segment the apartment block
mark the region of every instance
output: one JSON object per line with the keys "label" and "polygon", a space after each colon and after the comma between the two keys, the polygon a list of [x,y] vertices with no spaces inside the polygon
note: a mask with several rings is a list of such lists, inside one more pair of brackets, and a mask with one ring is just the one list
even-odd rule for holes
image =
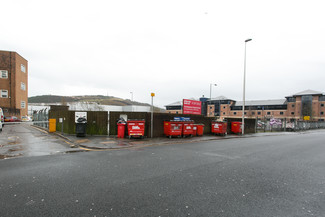
{"label": "apartment block", "polygon": [[27,115],[28,101],[28,61],[16,52],[10,51],[0,51],[0,106],[4,111],[5,116],[12,115],[18,116],[19,118],[22,116]]}

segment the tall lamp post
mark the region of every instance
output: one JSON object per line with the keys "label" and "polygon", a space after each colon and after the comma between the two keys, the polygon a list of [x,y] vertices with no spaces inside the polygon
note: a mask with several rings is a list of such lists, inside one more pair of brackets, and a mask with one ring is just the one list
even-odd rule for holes
{"label": "tall lamp post", "polygon": [[151,98],[152,96],[151,103],[151,138],[153,138],[153,109],[154,111],[153,104],[153,98],[155,95],[155,93],[151,93]]}
{"label": "tall lamp post", "polygon": [[210,104],[211,102],[211,96],[212,90],[212,86],[217,86],[217,84],[210,84]]}
{"label": "tall lamp post", "polygon": [[[210,82],[210,106],[212,103],[212,99],[211,96],[212,98],[211,92],[212,94],[212,86],[217,86],[217,84],[211,84]],[[208,107],[207,109],[207,114],[208,112]],[[210,111],[208,115],[210,115],[210,112],[212,111]]]}
{"label": "tall lamp post", "polygon": [[242,135],[244,135],[245,121],[244,123],[245,119],[245,91],[246,75],[246,43],[252,40],[253,39],[246,39],[245,41],[245,45],[244,62],[244,71],[243,88],[243,98],[242,115]]}

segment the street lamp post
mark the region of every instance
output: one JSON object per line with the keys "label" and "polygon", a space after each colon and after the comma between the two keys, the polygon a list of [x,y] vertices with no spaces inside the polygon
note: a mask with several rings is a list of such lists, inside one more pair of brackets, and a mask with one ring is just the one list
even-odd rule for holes
{"label": "street lamp post", "polygon": [[[212,86],[217,86],[217,84],[211,84],[210,82],[210,106],[212,103],[211,99],[212,100],[211,96],[212,97],[211,93],[212,95]],[[208,110],[210,109],[207,109],[207,114],[208,112],[209,111],[209,114],[208,114],[210,117],[210,112],[212,112]]]}
{"label": "street lamp post", "polygon": [[151,98],[152,96],[151,103],[151,138],[153,138],[153,109],[154,111],[153,104],[153,98],[155,95],[155,93],[151,93]]}
{"label": "street lamp post", "polygon": [[243,98],[242,115],[242,135],[244,135],[244,131],[245,125],[244,120],[245,122],[245,91],[246,75],[246,43],[252,40],[253,39],[247,39],[246,41],[245,39],[245,44],[244,61],[244,71],[243,88]]}
{"label": "street lamp post", "polygon": [[212,86],[217,86],[217,84],[210,84],[210,105],[211,103],[211,96],[212,90]]}

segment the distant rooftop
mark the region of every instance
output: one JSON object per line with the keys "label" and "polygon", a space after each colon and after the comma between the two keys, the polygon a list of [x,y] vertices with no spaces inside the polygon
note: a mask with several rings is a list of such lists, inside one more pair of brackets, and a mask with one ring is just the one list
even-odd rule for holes
{"label": "distant rooftop", "polygon": [[[165,108],[167,106],[182,106],[183,102],[184,101],[179,101],[166,105],[165,104]],[[211,101],[222,100],[232,100],[224,96],[217,96],[219,97],[212,98]],[[194,100],[199,101],[199,99],[191,98],[190,99],[190,100]],[[210,101],[209,97],[207,101]]]}
{"label": "distant rooftop", "polygon": [[[235,101],[224,96],[217,96],[219,97],[211,98],[211,101],[224,100],[230,100]],[[207,100],[210,101],[210,99]]]}
{"label": "distant rooftop", "polygon": [[[183,105],[183,101],[179,101],[166,105],[165,104],[165,108],[167,106],[182,106]],[[193,100],[200,101],[197,99],[193,98],[189,98],[189,100]]]}
{"label": "distant rooftop", "polygon": [[[251,106],[266,105],[264,106],[269,105],[283,105],[286,101],[286,99],[274,99],[272,100],[259,100],[245,101],[245,106]],[[235,106],[241,106],[243,105],[243,101],[237,101],[235,104]]]}
{"label": "distant rooftop", "polygon": [[293,96],[287,96],[290,97],[298,96],[309,95],[321,95],[325,94],[319,91],[316,91],[308,89],[309,90],[305,90],[292,95]]}

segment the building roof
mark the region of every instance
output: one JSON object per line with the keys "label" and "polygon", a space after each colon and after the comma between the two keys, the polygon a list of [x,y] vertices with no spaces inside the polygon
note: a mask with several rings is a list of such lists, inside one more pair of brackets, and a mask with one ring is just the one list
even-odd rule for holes
{"label": "building roof", "polygon": [[293,96],[287,96],[290,97],[298,96],[309,95],[321,95],[325,94],[319,91],[316,91],[308,89],[309,90],[305,90],[292,95]]}
{"label": "building roof", "polygon": [[[275,99],[271,100],[259,100],[245,101],[245,106],[258,106],[275,105],[281,105],[285,104],[286,100],[287,99]],[[243,101],[237,101],[235,104],[235,106],[241,106],[243,105]]]}
{"label": "building roof", "polygon": [[[211,101],[225,100],[230,100],[234,101],[234,100],[227,98],[229,97],[221,96],[217,96],[219,97],[211,98]],[[209,101],[210,101],[210,99],[206,100]]]}
{"label": "building roof", "polygon": [[178,101],[167,105],[165,105],[165,107],[168,106],[182,106],[182,101]]}
{"label": "building roof", "polygon": [[[167,106],[182,106],[183,105],[183,101],[179,101],[166,105],[165,104],[165,108]],[[193,100],[200,101],[197,99],[193,98],[189,98],[189,100]]]}

